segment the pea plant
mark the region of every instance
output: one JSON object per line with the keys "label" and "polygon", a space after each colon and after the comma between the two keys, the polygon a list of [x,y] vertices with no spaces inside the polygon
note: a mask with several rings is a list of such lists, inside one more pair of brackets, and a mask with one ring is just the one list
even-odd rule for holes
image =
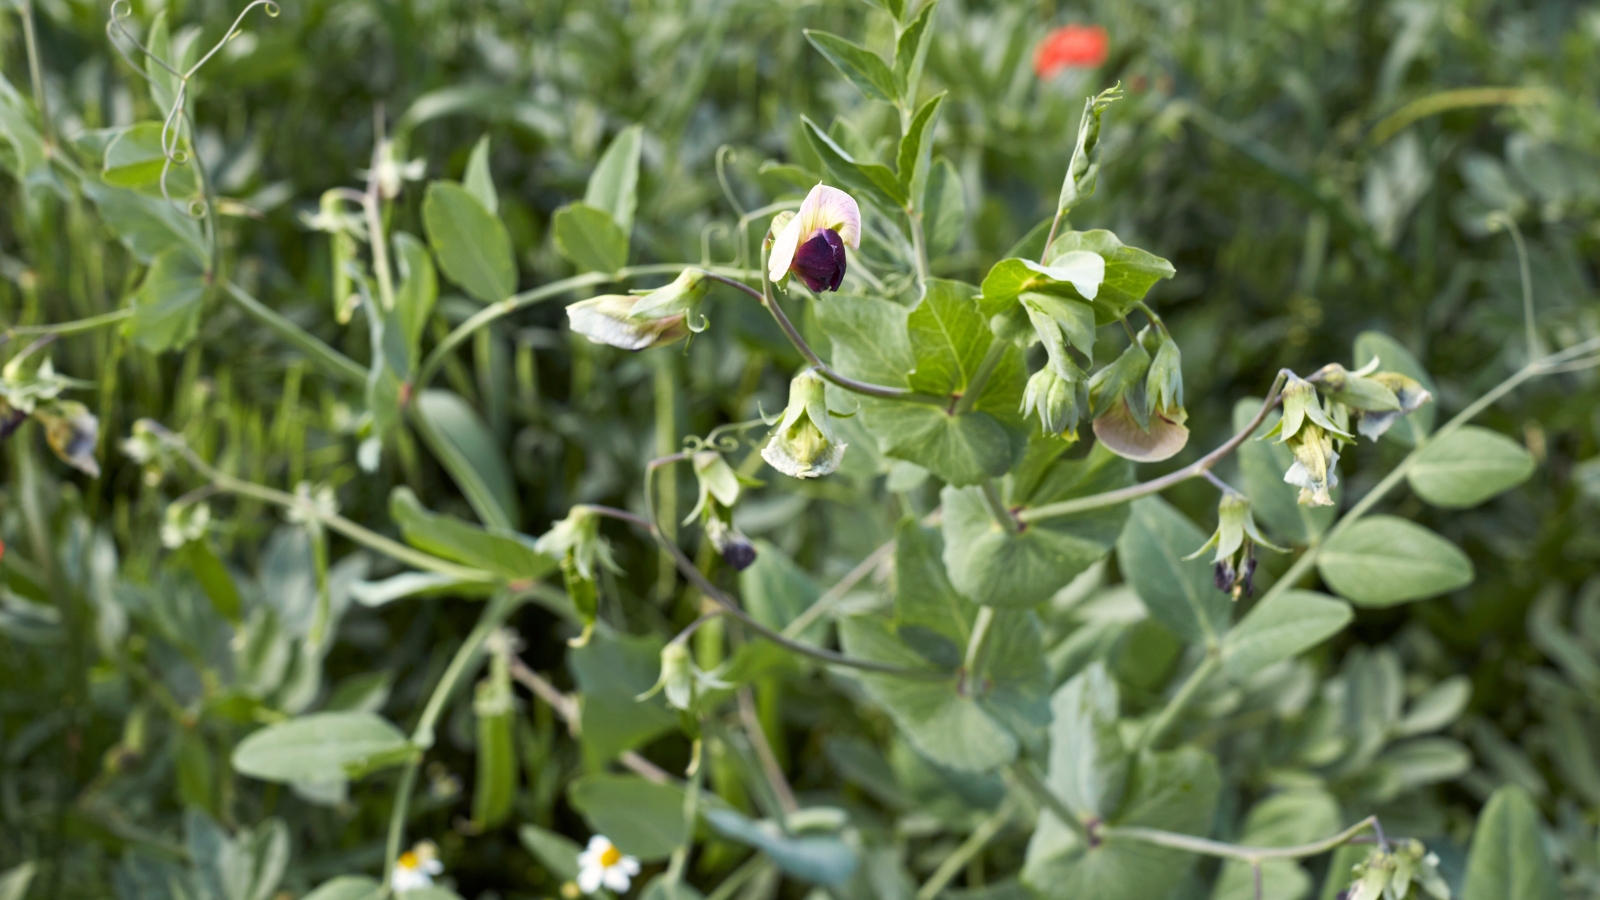
{"label": "pea plant", "polygon": [[[10,438],[23,506],[43,497],[30,422],[66,466],[98,478],[102,424],[113,414],[64,397],[98,385],[54,370],[52,341],[110,330],[154,355],[191,347],[208,315],[242,315],[343,395],[340,416],[356,462],[340,485],[292,465],[282,488],[240,463],[237,433],[139,417],[113,443],[159,506],[161,559],[139,578],[118,572],[116,544],[86,524],[60,550],[36,532],[30,561],[6,557],[11,592],[86,595],[107,666],[152,687],[105,759],[108,783],[171,724],[185,817],[182,847],[131,845],[116,869],[118,897],[259,900],[280,896],[292,849],[343,829],[382,828],[382,843],[290,877],[313,900],[456,897],[446,834],[428,829],[461,786],[429,762],[450,733],[472,746],[470,813],[453,830],[472,837],[510,826],[562,896],[640,894],[653,900],[807,897],[1300,898],[1360,899],[1557,897],[1554,870],[1529,793],[1513,785],[1493,792],[1464,859],[1444,859],[1382,808],[1438,771],[1460,773],[1457,743],[1437,735],[1467,703],[1458,681],[1429,685],[1404,708],[1399,663],[1380,649],[1320,683],[1309,659],[1364,609],[1386,608],[1463,589],[1476,575],[1467,554],[1390,503],[1404,492],[1440,510],[1468,509],[1517,486],[1536,468],[1526,448],[1472,420],[1531,381],[1600,365],[1600,339],[1549,339],[1524,276],[1524,365],[1478,397],[1444,397],[1404,345],[1379,331],[1362,333],[1347,360],[1307,359],[1239,399],[1217,445],[1193,448],[1184,379],[1184,352],[1159,310],[1174,264],[1077,215],[1118,159],[1109,149],[1121,88],[1086,99],[1053,213],[973,284],[938,276],[977,204],[937,141],[947,95],[921,89],[939,1],[878,4],[893,26],[888,56],[823,30],[807,42],[898,129],[887,145],[799,116],[794,159],[764,169],[790,186],[753,210],[715,157],[735,226],[707,226],[698,262],[630,264],[647,132],[636,125],[614,135],[576,200],[551,216],[550,244],[579,273],[518,292],[520,248],[503,220],[487,136],[468,154],[461,180],[433,180],[409,143],[424,114],[376,115],[364,184],[329,189],[300,217],[342,334],[330,340],[261,301],[261,274],[237,263],[248,203],[221,195],[193,105],[203,70],[275,2],[249,3],[212,47],[117,0],[106,34],[162,116],[62,141],[37,83],[34,104],[0,84],[0,120],[17,182],[97,215],[128,257],[129,303],[109,313],[61,322],[35,303],[9,336],[30,338],[0,370],[0,433]],[[464,348],[487,370],[508,366],[492,336],[519,313],[560,298],[591,363],[666,380],[640,487],[615,506],[582,501],[535,538],[495,428],[462,395]],[[407,732],[384,716],[386,679],[321,684],[352,610],[388,610],[430,599],[481,610],[452,656],[431,670]],[[785,343],[760,364],[788,382],[787,402],[684,435],[671,408],[673,360],[737,324]],[[746,535],[788,497],[832,493],[863,518],[895,521],[890,541],[863,545],[849,571],[807,571],[785,547]],[[769,717],[775,686],[788,682],[826,718],[857,715],[865,724],[825,747],[850,790],[807,792]],[[259,597],[219,549],[215,505],[283,517],[263,556]],[[560,633],[575,691],[525,661],[529,620]],[[1104,651],[1133,621],[1143,625],[1166,664],[1123,672]],[[357,521],[340,510],[387,468],[405,473],[387,495],[387,520]],[[179,653],[153,662],[127,641],[125,607],[166,629]],[[1395,448],[1382,477],[1341,480],[1341,458],[1362,442]],[[1216,494],[1215,522],[1202,529],[1161,495],[1199,485]],[[418,496],[423,453],[460,492],[455,510]],[[1536,639],[1580,681],[1588,658],[1548,622]],[[50,638],[62,623],[8,600],[7,630]],[[345,810],[344,825],[317,818],[297,840],[274,806]],[[194,703],[173,695],[146,665],[197,671]],[[0,900],[30,896],[28,867],[0,874]],[[584,773],[569,781],[547,775],[574,745]],[[562,791],[583,836],[548,815]],[[175,635],[202,618],[209,638],[192,646]],[[905,860],[905,842],[939,837],[922,859]],[[519,384],[533,379],[533,356],[518,353]],[[81,807],[114,807],[116,794],[94,794]],[[1523,252],[1515,219],[1496,220]]]}

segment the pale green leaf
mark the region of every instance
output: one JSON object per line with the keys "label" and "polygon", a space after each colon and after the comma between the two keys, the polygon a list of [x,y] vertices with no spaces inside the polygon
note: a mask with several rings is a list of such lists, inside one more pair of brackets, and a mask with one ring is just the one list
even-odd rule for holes
{"label": "pale green leaf", "polygon": [[619,132],[597,163],[587,185],[583,204],[606,213],[624,236],[624,248],[632,231],[637,205],[639,170],[643,141],[643,126],[633,125]]}
{"label": "pale green leaf", "polygon": [[1318,556],[1318,566],[1324,580],[1334,591],[1360,606],[1383,607],[1453,591],[1471,584],[1474,574],[1471,560],[1453,544],[1424,527],[1400,518],[1386,515],[1364,518],[1331,539]]}
{"label": "pale green leaf", "polygon": [[894,71],[877,54],[848,40],[826,32],[808,29],[804,33],[809,42],[849,81],[869,99],[890,103],[896,102],[900,93]]}
{"label": "pale green leaf", "polygon": [[1535,467],[1534,458],[1523,446],[1503,435],[1485,428],[1469,425],[1426,444],[1418,453],[1406,475],[1411,486],[1423,499],[1436,506],[1455,509],[1475,506],[1521,483],[1531,475]]}
{"label": "pale green leaf", "polygon": [[552,229],[557,248],[563,256],[583,270],[610,273],[626,265],[629,247],[629,235],[605,211],[583,203],[574,203],[557,210],[552,220]]}
{"label": "pale green leaf", "polygon": [[479,139],[471,152],[463,178],[463,186],[482,203],[491,214],[498,214],[498,199],[489,166],[490,137],[486,134]]}
{"label": "pale green leaf", "polygon": [[163,252],[155,258],[133,298],[134,315],[125,326],[125,333],[134,341],[154,352],[181,348],[194,338],[198,331],[203,300],[209,286],[205,269],[183,248],[174,247]]}
{"label": "pale green leaf", "polygon": [[1289,589],[1269,598],[1255,607],[1227,633],[1222,643],[1222,661],[1224,670],[1234,680],[1241,680],[1279,661],[1291,658],[1319,644],[1344,628],[1354,616],[1350,608],[1344,601],[1311,591]]}
{"label": "pale green leaf", "polygon": [[687,837],[683,808],[684,796],[682,788],[673,785],[653,783],[635,775],[594,774],[581,777],[568,789],[568,797],[573,806],[585,819],[595,833],[604,834],[623,852],[648,862],[664,858],[672,853]]}
{"label": "pale green leaf", "polygon": [[520,509],[511,472],[503,457],[498,443],[476,412],[457,395],[443,390],[427,390],[420,394],[413,405],[413,420],[421,437],[455,482],[485,525],[508,529],[520,518]]}
{"label": "pale green leaf", "polygon": [[435,181],[428,186],[422,208],[425,229],[430,244],[445,275],[475,298],[486,303],[496,302],[510,296],[516,289],[517,272],[509,235],[501,222],[479,198],[460,184],[448,181]]}
{"label": "pale green leaf", "polygon": [[1505,785],[1494,792],[1481,814],[1473,837],[1463,885],[1462,900],[1559,900],[1562,896],[1555,863],[1546,850],[1541,832],[1543,825],[1538,809],[1527,793],[1519,787]]}
{"label": "pale green leaf", "polygon": [[236,746],[231,765],[241,774],[269,781],[333,781],[383,765],[401,763],[412,750],[406,738],[394,725],[374,714],[359,712],[312,713],[254,731]]}
{"label": "pale green leaf", "polygon": [[1133,502],[1129,522],[1117,545],[1119,566],[1153,617],[1188,641],[1210,645],[1221,638],[1228,628],[1232,605],[1230,595],[1215,588],[1211,564],[1205,558],[1184,560],[1204,543],[1208,537],[1185,516],[1158,497],[1148,497]]}

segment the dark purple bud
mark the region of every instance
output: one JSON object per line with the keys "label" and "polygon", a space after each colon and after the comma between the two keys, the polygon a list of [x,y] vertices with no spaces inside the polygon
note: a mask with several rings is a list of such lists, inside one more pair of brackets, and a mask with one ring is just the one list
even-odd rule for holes
{"label": "dark purple bud", "polygon": [[1235,583],[1236,572],[1230,560],[1225,559],[1214,563],[1214,585],[1220,591],[1226,593],[1231,592]]}
{"label": "dark purple bud", "polygon": [[827,227],[817,231],[797,249],[791,267],[812,292],[837,291],[845,274],[846,266],[845,245],[837,232]]}
{"label": "dark purple bud", "polygon": [[1253,575],[1258,564],[1252,553],[1245,560],[1237,580],[1239,589],[1244,597],[1253,597]]}
{"label": "dark purple bud", "polygon": [[720,550],[725,562],[737,571],[742,571],[754,563],[757,557],[757,550],[751,542],[739,535]]}
{"label": "dark purple bud", "polygon": [[27,414],[0,401],[0,441],[8,438],[27,419]]}

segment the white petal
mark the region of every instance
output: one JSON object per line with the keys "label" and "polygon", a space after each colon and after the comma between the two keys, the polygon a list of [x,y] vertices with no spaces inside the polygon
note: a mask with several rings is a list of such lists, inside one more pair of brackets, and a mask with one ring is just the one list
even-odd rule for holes
{"label": "white petal", "polygon": [[634,876],[638,874],[640,870],[640,863],[638,859],[630,856],[625,856],[617,865],[630,876]]}
{"label": "white petal", "polygon": [[769,280],[779,282],[787,275],[801,239],[801,216],[793,217],[775,239],[769,256],[768,269]]}
{"label": "white petal", "polygon": [[586,865],[581,870],[576,880],[579,888],[584,894],[593,894],[600,888],[605,872],[599,865]]}
{"label": "white petal", "polygon": [[858,204],[849,194],[841,190],[819,183],[808,193],[797,214],[795,221],[801,223],[801,238],[806,238],[819,229],[831,229],[836,231],[845,245],[852,249],[859,249],[861,230],[861,218]]}
{"label": "white petal", "polygon": [[619,894],[625,893],[629,889],[632,879],[629,874],[617,865],[604,870],[603,882],[606,887],[612,891]]}
{"label": "white petal", "polygon": [[804,464],[790,453],[787,443],[775,435],[761,451],[762,458],[774,468],[786,475],[797,478],[812,478],[830,474],[838,468],[848,444],[842,443],[833,445],[820,458]]}

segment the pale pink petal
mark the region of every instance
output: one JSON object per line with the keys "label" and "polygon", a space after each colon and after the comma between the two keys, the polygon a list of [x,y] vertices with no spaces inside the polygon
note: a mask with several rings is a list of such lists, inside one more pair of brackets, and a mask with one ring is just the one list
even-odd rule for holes
{"label": "pale pink petal", "polygon": [[851,249],[859,249],[861,230],[861,214],[857,203],[847,192],[819,183],[808,193],[796,217],[796,221],[801,223],[800,239],[804,240],[819,229],[831,229],[837,232],[845,245]]}
{"label": "pale pink petal", "polygon": [[774,282],[780,282],[786,277],[801,240],[802,230],[801,216],[798,215],[791,219],[775,239],[769,255],[768,266],[769,279]]}

